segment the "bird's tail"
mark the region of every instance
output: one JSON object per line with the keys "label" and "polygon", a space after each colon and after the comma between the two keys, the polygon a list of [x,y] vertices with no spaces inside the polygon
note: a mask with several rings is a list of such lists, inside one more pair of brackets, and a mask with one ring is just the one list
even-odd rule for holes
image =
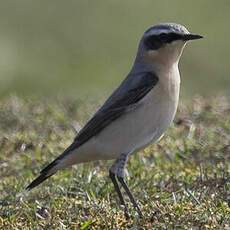
{"label": "bird's tail", "polygon": [[35,187],[37,186],[48,178],[54,174],[49,175],[43,174],[42,174],[40,175],[34,180],[26,187],[26,190],[29,191]]}
{"label": "bird's tail", "polygon": [[[74,148],[76,148],[75,144],[74,143],[68,147],[61,155],[54,160],[41,171],[39,176],[29,184],[26,188],[27,191],[29,191],[40,184],[53,175],[59,170],[65,168],[68,164],[67,165],[65,161],[66,157],[68,160],[68,157],[71,153]],[[70,163],[69,165],[71,165],[71,161]]]}
{"label": "bird's tail", "polygon": [[[48,165],[41,171],[39,176],[26,187],[26,190],[29,191],[40,184],[47,179],[53,175],[59,170],[63,169],[77,163],[80,163],[84,162],[89,161],[90,158],[87,156],[90,154],[83,154],[83,152],[82,151],[78,151],[78,155],[76,151],[75,151],[79,146],[78,147],[75,141],[74,143],[69,146],[63,153],[52,162]],[[88,153],[88,149],[87,148],[85,153]]]}
{"label": "bird's tail", "polygon": [[62,168],[58,167],[58,163],[60,162],[58,158],[52,162],[41,171],[39,176],[29,184],[26,188],[27,191],[29,191],[40,184],[53,175],[60,169]]}

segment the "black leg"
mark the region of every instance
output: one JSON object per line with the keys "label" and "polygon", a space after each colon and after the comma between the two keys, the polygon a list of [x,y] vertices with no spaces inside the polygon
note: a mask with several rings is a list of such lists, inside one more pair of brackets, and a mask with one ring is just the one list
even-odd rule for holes
{"label": "black leg", "polygon": [[136,201],[128,187],[126,183],[127,182],[125,182],[123,177],[119,177],[119,176],[117,177],[119,181],[123,187],[127,194],[131,202],[136,209],[140,217],[141,217],[143,216],[141,211]]}
{"label": "black leg", "polygon": [[110,177],[113,183],[115,190],[117,193],[120,200],[121,205],[125,206],[124,207],[124,213],[126,218],[128,219],[129,217],[127,206],[124,200],[123,196],[121,192],[115,176],[115,174],[110,171],[109,174]]}
{"label": "black leg", "polygon": [[118,184],[116,178],[119,181],[126,192],[130,200],[134,207],[137,211],[140,217],[142,217],[143,216],[139,207],[136,201],[133,196],[124,180],[124,170],[127,163],[129,154],[121,154],[117,160],[115,162],[110,169],[110,178],[112,179],[116,192],[117,192],[122,205],[124,205],[125,209],[125,213],[129,213],[127,211],[127,207],[125,203],[122,195]]}

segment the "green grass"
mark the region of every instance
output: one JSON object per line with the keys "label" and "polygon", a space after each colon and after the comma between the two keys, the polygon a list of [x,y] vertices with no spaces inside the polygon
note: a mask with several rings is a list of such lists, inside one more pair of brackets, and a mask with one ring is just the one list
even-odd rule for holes
{"label": "green grass", "polygon": [[0,229],[139,229],[150,229],[154,228],[165,229],[230,229],[230,175],[230,122],[229,115],[230,109],[229,98],[222,96],[206,99],[198,97],[180,106],[175,123],[160,142],[145,149],[131,158],[128,167],[129,172],[127,179],[129,186],[138,200],[144,215],[144,219],[139,219],[136,213],[129,203],[131,218],[126,220],[118,204],[118,200],[111,182],[108,177],[108,169],[112,162],[94,162],[75,166],[71,169],[62,171],[25,196],[20,195],[24,189],[45,165],[61,153],[71,142],[75,135],[75,127],[85,122],[97,107],[99,101],[76,101],[71,98],[41,99],[26,100],[14,96],[0,101]]}

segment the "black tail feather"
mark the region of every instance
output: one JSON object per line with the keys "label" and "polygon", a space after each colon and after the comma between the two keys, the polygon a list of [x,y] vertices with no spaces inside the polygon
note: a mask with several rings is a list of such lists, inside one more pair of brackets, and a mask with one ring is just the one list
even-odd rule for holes
{"label": "black tail feather", "polygon": [[68,153],[68,149],[66,150],[65,150],[63,154],[62,154],[48,165],[42,170],[41,169],[40,175],[41,176],[39,176],[29,184],[26,188],[27,191],[28,189],[28,191],[32,189],[40,184],[51,176],[57,172],[58,171],[54,169],[61,160],[61,159],[65,157],[66,153]]}
{"label": "black tail feather", "polygon": [[58,164],[58,158],[56,159],[48,165],[43,169],[40,171],[40,174],[46,174],[54,167]]}
{"label": "black tail feather", "polygon": [[26,188],[26,190],[30,191],[32,189],[40,184],[54,174],[47,175],[49,174],[42,174],[39,176],[29,184]]}

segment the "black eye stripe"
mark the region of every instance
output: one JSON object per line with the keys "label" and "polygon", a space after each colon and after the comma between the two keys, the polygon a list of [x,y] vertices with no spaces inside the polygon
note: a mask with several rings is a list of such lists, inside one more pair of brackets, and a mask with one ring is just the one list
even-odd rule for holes
{"label": "black eye stripe", "polygon": [[158,49],[163,46],[163,43],[159,37],[159,36],[152,35],[152,36],[146,38],[144,42],[146,47],[149,49],[155,50]]}
{"label": "black eye stripe", "polygon": [[169,33],[167,34],[163,33],[159,35],[161,38],[163,40],[168,43],[170,43],[176,40],[179,40],[183,38],[183,35],[175,33]]}
{"label": "black eye stripe", "polygon": [[183,39],[183,35],[175,33],[162,33],[158,35],[152,35],[146,38],[144,42],[145,46],[149,49],[151,49],[155,50],[160,48],[165,45],[165,44],[170,43],[176,40],[180,40]]}

